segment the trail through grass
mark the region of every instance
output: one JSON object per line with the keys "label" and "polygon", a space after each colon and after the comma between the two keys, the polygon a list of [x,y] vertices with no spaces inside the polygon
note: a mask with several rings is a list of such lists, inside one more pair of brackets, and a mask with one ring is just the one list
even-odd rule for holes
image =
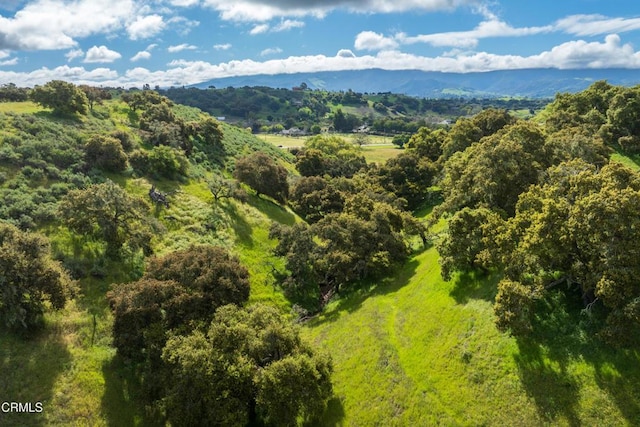
{"label": "trail through grass", "polygon": [[[590,337],[582,344],[566,338],[578,331],[556,332],[553,339],[537,336],[528,341],[519,341],[497,331],[494,325],[492,306],[496,277],[459,276],[450,282],[443,282],[440,276],[437,250],[430,248],[410,261],[395,279],[382,281],[367,298],[364,293],[357,293],[330,304],[325,313],[308,323],[304,329],[307,336],[334,356],[334,387],[340,405],[334,405],[331,411],[339,411],[342,425],[533,425],[637,425],[640,421],[640,392],[632,388],[632,378],[640,378],[640,357],[634,352],[625,353],[609,349]],[[566,322],[578,323],[575,314],[567,314]],[[566,346],[563,357],[559,356],[562,345]]]}

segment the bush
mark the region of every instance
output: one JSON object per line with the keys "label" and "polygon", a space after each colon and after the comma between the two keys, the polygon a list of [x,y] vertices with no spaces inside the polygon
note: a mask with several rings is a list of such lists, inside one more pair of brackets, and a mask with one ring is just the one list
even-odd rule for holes
{"label": "bush", "polygon": [[144,175],[150,175],[156,177],[162,177],[174,179],[180,176],[186,176],[188,170],[189,162],[185,155],[180,151],[174,148],[166,146],[158,146],[149,151],[137,150],[133,151],[129,157],[130,162],[133,168],[138,172]]}
{"label": "bush", "polygon": [[101,135],[93,135],[88,141],[85,147],[87,164],[109,172],[119,172],[127,169],[127,157],[123,149],[121,142],[117,139],[112,137]]}
{"label": "bush", "polygon": [[49,304],[54,309],[62,309],[74,288],[74,283],[60,264],[52,260],[48,241],[45,237],[35,234],[20,231],[15,227],[0,223],[0,318],[6,327],[13,329],[28,330],[40,325],[45,308]]}

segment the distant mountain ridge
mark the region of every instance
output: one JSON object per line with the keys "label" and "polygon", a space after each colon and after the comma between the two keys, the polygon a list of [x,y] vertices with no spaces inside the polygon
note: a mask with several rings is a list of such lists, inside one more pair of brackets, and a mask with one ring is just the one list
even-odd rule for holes
{"label": "distant mountain ridge", "polygon": [[216,79],[193,85],[191,87],[205,88],[212,86],[220,88],[228,87],[263,86],[278,88],[293,88],[305,83],[309,89],[323,89],[331,91],[351,90],[364,93],[390,92],[425,98],[470,97],[506,97],[550,98],[559,92],[580,92],[597,80],[606,80],[613,85],[631,86],[640,84],[640,70],[620,69],[588,69],[578,70],[534,69],[465,73],[428,72],[413,70],[403,70],[395,71],[376,69],[349,71],[329,71],[313,73],[305,73],[241,76]]}

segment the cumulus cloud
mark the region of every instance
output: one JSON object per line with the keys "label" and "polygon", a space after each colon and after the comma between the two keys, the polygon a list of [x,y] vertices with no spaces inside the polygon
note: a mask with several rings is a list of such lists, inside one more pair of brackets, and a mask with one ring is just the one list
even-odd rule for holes
{"label": "cumulus cloud", "polygon": [[194,50],[198,48],[196,46],[184,43],[179,45],[169,46],[167,49],[168,52],[173,53],[180,52],[186,50]]}
{"label": "cumulus cloud", "polygon": [[212,47],[216,50],[227,50],[231,48],[233,46],[229,43],[224,43],[226,44],[216,44]]}
{"label": "cumulus cloud", "polygon": [[357,35],[355,40],[354,47],[359,50],[379,50],[392,49],[398,47],[398,43],[394,39],[386,37],[381,34],[376,33],[371,31],[363,31]]}
{"label": "cumulus cloud", "polygon": [[121,58],[121,54],[115,51],[109,49],[103,45],[99,47],[94,46],[87,51],[85,58],[83,62],[88,63],[106,63],[113,62],[118,59]]}
{"label": "cumulus cloud", "polygon": [[151,58],[151,53],[147,51],[139,51],[132,57],[129,59],[133,62],[136,62],[140,60],[146,60]]}
{"label": "cumulus cloud", "polygon": [[295,0],[238,0],[233,2],[226,0],[204,0],[205,5],[219,12],[222,18],[226,20],[255,22],[260,21],[264,22],[279,17],[300,17],[309,16],[322,17],[334,10],[345,10],[358,13],[387,13],[404,12],[413,10],[427,12],[450,10],[464,6],[482,4],[482,0],[309,0],[302,2]]}
{"label": "cumulus cloud", "polygon": [[484,52],[449,52],[451,56],[422,56],[391,50],[380,51],[374,55],[355,56],[349,49],[340,50],[335,56],[315,55],[297,56],[259,61],[247,59],[214,64],[203,61],[176,60],[171,62],[168,69],[152,71],[142,67],[133,68],[121,74],[106,68],[87,70],[81,67],[60,67],[53,69],[44,68],[27,73],[20,73],[0,70],[0,81],[10,81],[23,86],[42,84],[54,79],[61,79],[80,84],[99,84],[107,86],[140,86],[146,83],[163,87],[187,85],[222,77],[246,75],[371,69],[403,70],[410,69],[426,71],[456,72],[461,73],[513,69],[542,68],[554,68],[567,69],[620,67],[640,69],[640,52],[635,51],[630,44],[623,44],[619,36],[610,34],[601,42],[573,41],[561,44],[549,50],[531,56],[509,55],[500,55]]}
{"label": "cumulus cloud", "polygon": [[277,47],[275,48],[268,48],[261,51],[260,55],[263,56],[267,56],[282,53],[282,49]]}
{"label": "cumulus cloud", "polygon": [[67,1],[36,0],[29,3],[12,17],[6,17],[0,16],[0,49],[21,50],[44,50],[67,49],[77,47],[76,39],[96,34],[108,33],[121,28],[124,24],[134,13],[135,5],[133,0],[75,0],[72,5]]}
{"label": "cumulus cloud", "polygon": [[146,39],[155,36],[164,30],[166,26],[162,16],[155,14],[151,15],[137,17],[135,21],[128,25],[127,32],[131,40]]}

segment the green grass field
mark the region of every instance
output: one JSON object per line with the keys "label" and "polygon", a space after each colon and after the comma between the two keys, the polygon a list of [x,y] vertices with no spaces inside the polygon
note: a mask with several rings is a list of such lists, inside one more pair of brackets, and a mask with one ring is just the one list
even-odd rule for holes
{"label": "green grass field", "polygon": [[[368,135],[368,144],[363,145],[362,150],[367,162],[378,163],[383,163],[388,159],[396,156],[403,151],[391,143],[391,138],[377,135]],[[300,148],[304,146],[304,142],[309,137],[294,137],[270,134],[257,134],[256,137],[264,141],[283,148]],[[348,134],[335,134],[348,141],[352,140],[353,136]]]}
{"label": "green grass field", "polygon": [[0,113],[15,113],[20,114],[33,113],[41,111],[46,111],[40,106],[30,101],[25,102],[0,102]]}
{"label": "green grass field", "polygon": [[518,340],[497,331],[493,322],[492,300],[495,292],[495,279],[464,276],[445,283],[440,277],[437,251],[432,247],[412,259],[394,279],[383,281],[371,291],[357,293],[330,304],[325,313],[304,326],[305,335],[334,356],[334,387],[336,396],[322,425],[384,426],[429,425],[514,425],[609,426],[638,425],[640,421],[640,393],[634,379],[640,378],[640,355],[636,352],[618,351],[604,347],[595,339],[579,335],[572,322],[578,323],[580,315],[574,312],[557,314],[566,324],[561,333],[548,332],[528,340]]}

